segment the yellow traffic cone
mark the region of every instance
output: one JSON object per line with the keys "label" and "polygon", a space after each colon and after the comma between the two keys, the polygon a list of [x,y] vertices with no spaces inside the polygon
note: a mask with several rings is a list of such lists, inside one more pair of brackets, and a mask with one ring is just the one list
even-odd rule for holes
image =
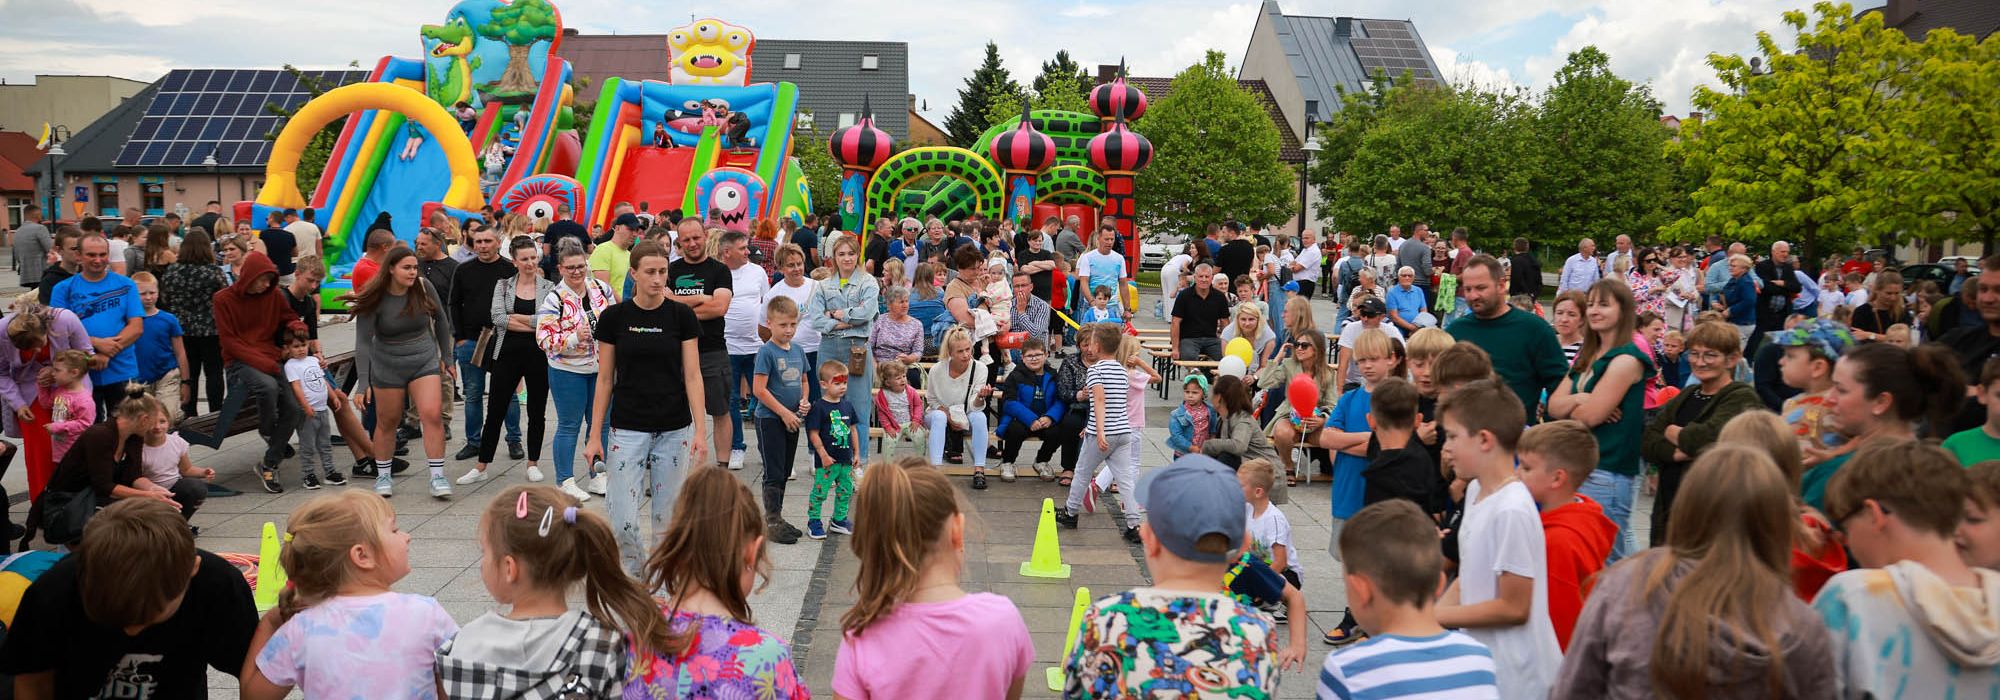
{"label": "yellow traffic cone", "polygon": [[1069,624],[1065,631],[1065,643],[1062,655],[1055,666],[1046,670],[1046,679],[1049,690],[1059,692],[1063,690],[1064,680],[1064,666],[1072,655],[1080,637],[1080,628],[1084,613],[1091,603],[1088,587],[1078,587]]}
{"label": "yellow traffic cone", "polygon": [[285,586],[287,578],[280,561],[281,551],[281,542],[274,523],[268,522],[263,527],[261,538],[258,566],[257,584],[254,593],[254,599],[257,610],[261,613],[267,611],[276,606],[280,592]]}
{"label": "yellow traffic cone", "polygon": [[1053,500],[1045,497],[1041,511],[1038,529],[1030,560],[1021,564],[1019,571],[1021,575],[1030,577],[1064,579],[1070,578],[1071,566],[1062,563],[1059,547]]}

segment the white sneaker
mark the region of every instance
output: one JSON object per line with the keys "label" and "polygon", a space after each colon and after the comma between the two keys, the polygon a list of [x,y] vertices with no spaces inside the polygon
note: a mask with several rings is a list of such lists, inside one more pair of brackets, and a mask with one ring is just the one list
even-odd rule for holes
{"label": "white sneaker", "polygon": [[527,467],[526,473],[527,479],[531,482],[538,483],[544,481],[545,477],[543,472],[536,465],[531,465]]}
{"label": "white sneaker", "polygon": [[456,483],[462,485],[470,485],[484,482],[490,478],[487,472],[475,468],[467,472],[456,480]]}
{"label": "white sneaker", "polygon": [[1017,476],[1015,466],[1011,463],[1003,463],[1000,468],[999,478],[1003,482],[1011,483],[1016,481]]}
{"label": "white sneaker", "polygon": [[603,473],[599,473],[590,477],[586,489],[589,493],[601,496],[605,495],[607,491],[606,475]]}
{"label": "white sneaker", "polygon": [[393,497],[393,487],[390,470],[381,470],[375,478],[374,490],[376,494],[386,498]]}
{"label": "white sneaker", "polygon": [[450,482],[442,475],[431,477],[430,490],[430,494],[433,498],[440,499],[449,499],[452,495],[452,490]]}
{"label": "white sneaker", "polygon": [[1033,464],[1033,468],[1039,479],[1045,482],[1054,481],[1056,477],[1056,472],[1045,462],[1037,462]]}
{"label": "white sneaker", "polygon": [[745,452],[742,450],[732,450],[727,464],[729,470],[739,470],[743,469],[745,457]]}
{"label": "white sneaker", "polygon": [[579,502],[587,502],[592,496],[582,488],[578,486],[576,478],[573,477],[563,481],[560,488],[566,494],[574,498]]}

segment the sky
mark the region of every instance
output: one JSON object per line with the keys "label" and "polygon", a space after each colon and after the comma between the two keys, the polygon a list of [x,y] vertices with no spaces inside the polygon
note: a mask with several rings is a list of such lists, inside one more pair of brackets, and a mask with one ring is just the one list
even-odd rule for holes
{"label": "sky", "polygon": [[[1066,49],[1087,68],[1125,58],[1133,75],[1171,76],[1214,49],[1227,53],[1231,67],[1240,62],[1261,4],[1250,0],[739,0],[728,3],[637,3],[626,0],[555,0],[567,26],[587,33],[660,34],[695,17],[719,17],[768,38],[897,40],[910,44],[912,92],[930,107],[925,117],[942,123],[988,40],[997,42],[1015,79],[1027,82],[1058,49]],[[418,56],[418,25],[440,21],[452,3],[441,0],[348,0],[274,3],[263,0],[0,0],[0,77],[11,83],[29,82],[35,74],[108,74],[150,81],[174,68],[273,68],[289,62],[302,68],[339,68],[355,62],[368,69],[383,55]],[[1803,0],[1279,0],[1287,14],[1412,20],[1447,79],[1544,89],[1569,52],[1593,43],[1610,55],[1614,72],[1650,87],[1669,113],[1686,113],[1695,84],[1717,84],[1704,59],[1710,52],[1737,53],[1753,50],[1756,31],[1771,31],[1786,45],[1779,13],[1807,6]]]}

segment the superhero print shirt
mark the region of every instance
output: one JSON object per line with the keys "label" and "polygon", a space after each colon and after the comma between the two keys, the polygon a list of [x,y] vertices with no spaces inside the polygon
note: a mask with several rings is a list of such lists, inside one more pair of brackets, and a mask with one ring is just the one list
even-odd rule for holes
{"label": "superhero print shirt", "polygon": [[1130,699],[1161,697],[1219,697],[1257,699],[1274,697],[1278,681],[1277,646],[1271,618],[1222,591],[1207,593],[1139,588],[1096,601],[1085,614],[1074,650],[1065,663],[1065,698]]}

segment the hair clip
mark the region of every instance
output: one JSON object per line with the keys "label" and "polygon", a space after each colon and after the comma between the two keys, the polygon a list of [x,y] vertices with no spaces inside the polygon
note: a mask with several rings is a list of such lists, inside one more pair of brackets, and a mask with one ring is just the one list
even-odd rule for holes
{"label": "hair clip", "polygon": [[538,526],[538,535],[546,538],[551,528],[555,510],[552,506],[546,509],[542,517]]}
{"label": "hair clip", "polygon": [[286,532],[283,537],[283,541],[286,543],[290,543],[294,538],[294,533]]}
{"label": "hair clip", "polygon": [[574,506],[569,506],[564,509],[563,514],[563,519],[565,523],[572,525],[576,524],[578,509]]}
{"label": "hair clip", "polygon": [[516,515],[517,519],[524,519],[528,516],[529,506],[529,499],[528,492],[524,490],[518,495],[516,507]]}

